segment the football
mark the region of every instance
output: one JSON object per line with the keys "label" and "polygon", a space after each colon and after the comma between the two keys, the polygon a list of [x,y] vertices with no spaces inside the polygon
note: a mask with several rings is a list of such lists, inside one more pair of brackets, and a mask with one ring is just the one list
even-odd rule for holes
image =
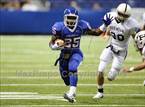
{"label": "football", "polygon": [[56,44],[60,47],[64,46],[64,40],[60,39],[56,39],[55,41],[55,45]]}

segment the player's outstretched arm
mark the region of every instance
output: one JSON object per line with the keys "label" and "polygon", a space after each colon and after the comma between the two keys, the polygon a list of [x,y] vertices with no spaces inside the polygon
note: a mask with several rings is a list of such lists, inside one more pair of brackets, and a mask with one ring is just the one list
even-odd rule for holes
{"label": "player's outstretched arm", "polygon": [[102,30],[98,29],[88,29],[85,34],[95,36],[99,36],[104,32]]}
{"label": "player's outstretched arm", "polygon": [[112,18],[110,14],[106,14],[104,18],[102,19],[103,21],[102,27],[101,25],[100,28],[96,29],[89,29],[86,33],[86,34],[91,35],[98,36],[102,34],[105,30],[103,29],[106,29],[107,26],[110,25],[111,21],[112,23],[113,17]]}
{"label": "player's outstretched arm", "polygon": [[128,72],[137,71],[145,69],[145,61],[144,59],[143,63],[140,64],[134,67],[126,68],[123,69],[123,72]]}

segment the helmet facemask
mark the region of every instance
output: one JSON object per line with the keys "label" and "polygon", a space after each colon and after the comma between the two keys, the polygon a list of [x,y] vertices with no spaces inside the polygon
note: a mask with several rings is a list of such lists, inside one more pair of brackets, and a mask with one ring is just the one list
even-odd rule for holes
{"label": "helmet facemask", "polygon": [[67,28],[71,31],[74,31],[75,30],[78,23],[78,16],[74,14],[68,14],[70,15],[65,15],[64,18],[64,23],[66,27],[69,27]]}
{"label": "helmet facemask", "polygon": [[131,15],[124,14],[118,11],[117,12],[117,17],[120,21],[124,21],[127,20],[130,16]]}

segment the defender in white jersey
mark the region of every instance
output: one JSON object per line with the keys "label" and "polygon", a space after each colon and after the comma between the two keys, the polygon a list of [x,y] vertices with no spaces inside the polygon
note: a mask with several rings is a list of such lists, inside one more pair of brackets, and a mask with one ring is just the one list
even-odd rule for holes
{"label": "defender in white jersey", "polygon": [[[136,44],[136,46],[141,54],[143,59],[143,62],[140,64],[134,67],[135,66],[128,68],[123,68],[123,70],[121,71],[128,73],[132,72],[133,71],[139,71],[144,69],[145,71],[145,13],[144,13],[142,18],[143,20],[143,25],[142,30],[144,31],[140,31],[140,32],[136,34],[135,38]],[[144,85],[145,87],[145,79],[143,83]]]}
{"label": "defender in white jersey", "polygon": [[[129,68],[125,68],[124,67],[123,72],[128,72],[129,73],[130,72],[144,70],[145,72],[145,30],[138,32],[135,37],[135,41],[137,46],[140,51],[143,58],[143,62],[140,64],[134,67],[135,66],[133,66]],[[144,87],[145,85],[145,79],[144,81]]]}
{"label": "defender in white jersey", "polygon": [[[100,57],[100,63],[98,69],[97,81],[98,83],[98,90],[97,94],[93,97],[94,99],[99,98],[103,98],[103,91],[104,77],[104,73],[103,73],[106,67],[111,60],[112,62],[112,66],[108,74],[108,80],[112,81],[113,80],[114,80],[116,76],[117,76],[120,71],[122,67],[122,65],[127,55],[128,46],[129,42],[130,36],[135,36],[136,33],[139,28],[138,22],[130,16],[131,16],[131,8],[128,4],[124,3],[121,3],[117,8],[117,12],[115,13],[107,13],[104,17],[105,20],[106,16],[106,15],[113,19],[109,26],[108,25],[109,30],[110,40],[108,45],[103,51]],[[106,31],[107,27],[103,24],[104,25],[100,26],[100,31],[101,29],[104,33]]]}

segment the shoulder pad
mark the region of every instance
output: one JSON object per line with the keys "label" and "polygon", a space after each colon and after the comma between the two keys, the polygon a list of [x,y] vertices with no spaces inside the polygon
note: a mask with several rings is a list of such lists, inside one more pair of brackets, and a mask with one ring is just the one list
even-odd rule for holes
{"label": "shoulder pad", "polygon": [[91,28],[90,24],[86,21],[84,20],[80,20],[79,25],[80,23],[80,26],[84,29],[91,29]]}
{"label": "shoulder pad", "polygon": [[56,34],[56,33],[61,31],[63,27],[63,22],[56,22],[52,27],[52,33],[55,34]]}

